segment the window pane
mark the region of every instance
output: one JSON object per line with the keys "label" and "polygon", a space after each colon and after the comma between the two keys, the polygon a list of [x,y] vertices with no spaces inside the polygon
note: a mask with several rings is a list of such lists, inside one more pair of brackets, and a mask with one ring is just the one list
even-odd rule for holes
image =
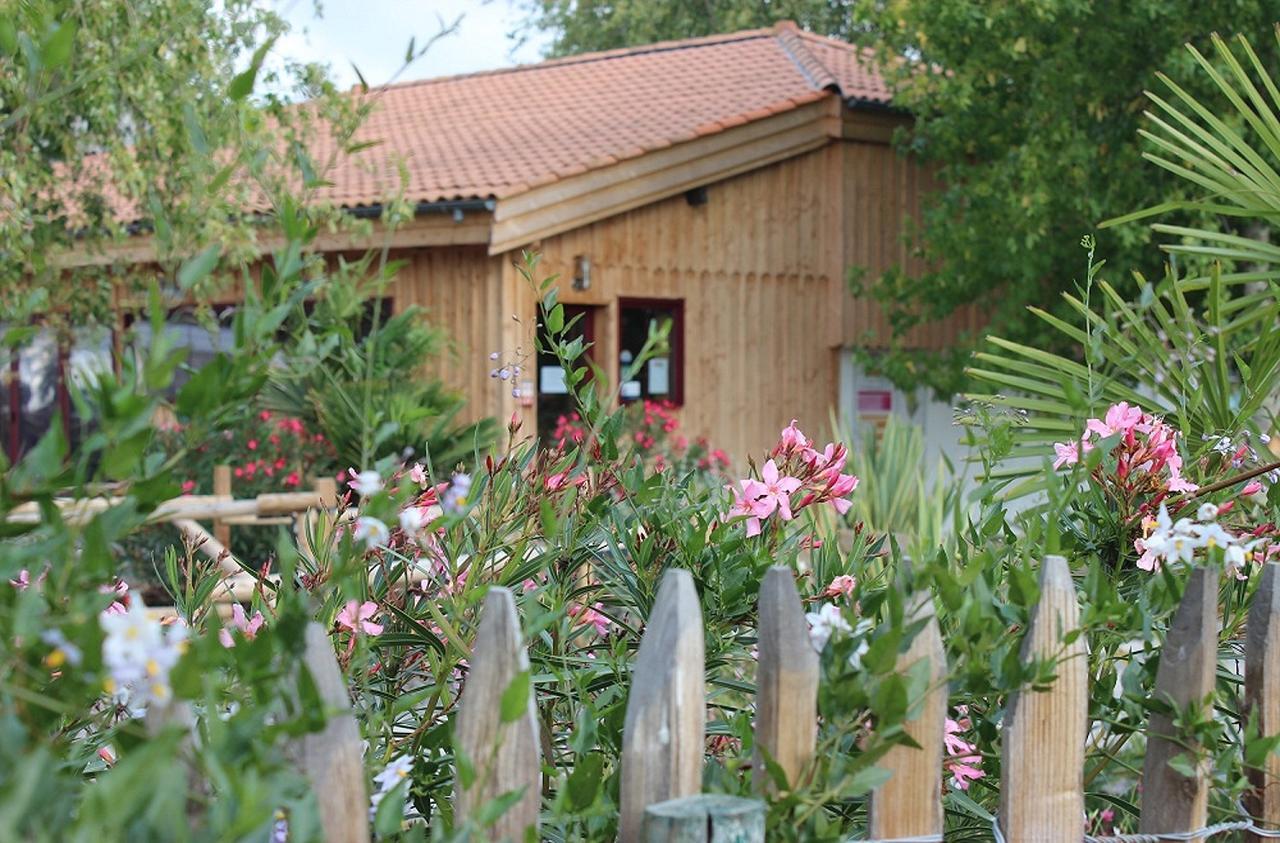
{"label": "window pane", "polygon": [[681,403],[682,373],[681,369],[682,347],[681,301],[663,302],[622,303],[620,307],[619,366],[620,378],[624,376],[642,351],[651,332],[669,321],[672,327],[668,335],[668,349],[664,355],[651,358],[628,379],[621,382],[620,395],[623,401],[646,399]]}
{"label": "window pane", "polygon": [[19,348],[20,421],[20,453],[24,453],[36,444],[52,422],[57,405],[58,359],[57,343],[53,332],[47,329],[41,329],[30,342]]}
{"label": "window pane", "polygon": [[[188,349],[183,367],[175,373],[174,382],[166,394],[171,398],[190,377],[190,371],[198,370],[207,363],[220,351],[230,351],[234,344],[233,332],[229,325],[231,318],[230,311],[219,315],[216,331],[203,323],[192,312],[179,312],[170,316],[164,327],[165,333],[176,347]],[[150,350],[152,342],[152,331],[150,322],[140,318],[131,327],[131,349],[139,366],[143,364],[144,355]]]}
{"label": "window pane", "polygon": [[108,327],[100,325],[74,327],[65,367],[66,387],[71,398],[68,429],[70,438],[70,448],[74,452],[96,426],[93,419],[81,418],[74,396],[85,391],[102,375],[111,373],[111,333]]}

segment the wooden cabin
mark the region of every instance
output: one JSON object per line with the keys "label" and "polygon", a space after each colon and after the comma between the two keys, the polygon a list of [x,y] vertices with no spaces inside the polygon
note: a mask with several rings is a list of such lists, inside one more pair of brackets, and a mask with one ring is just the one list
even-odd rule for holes
{"label": "wooden cabin", "polygon": [[[439,374],[465,392],[471,417],[524,415],[526,429],[546,430],[567,406],[560,377],[532,356],[536,296],[513,267],[525,249],[542,253],[541,270],[560,275],[560,298],[578,315],[596,361],[614,376],[637,350],[652,319],[673,319],[670,354],[651,363],[621,389],[623,400],[669,400],[678,406],[685,435],[703,435],[738,459],[768,446],[792,417],[815,433],[828,428],[832,412],[873,420],[904,397],[851,369],[849,348],[888,336],[878,305],[850,294],[846,279],[851,266],[872,273],[913,263],[903,239],[904,220],[917,211],[930,177],[895,151],[890,139],[910,118],[892,108],[887,87],[859,48],[784,24],[769,28],[572,57],[517,68],[398,84],[377,92],[380,103],[359,138],[382,142],[340,162],[321,198],[367,214],[398,189],[397,167],[408,173],[406,197],[417,205],[416,219],[393,232],[393,257],[407,261],[390,293],[394,309],[417,303],[452,336],[455,352],[439,361]],[[520,396],[492,376],[494,352],[524,356]],[[977,323],[969,316],[918,333],[920,347],[942,347]],[[319,248],[340,252],[381,244],[377,232],[369,241],[322,237]],[[329,152],[319,140],[313,156],[322,161]]]}

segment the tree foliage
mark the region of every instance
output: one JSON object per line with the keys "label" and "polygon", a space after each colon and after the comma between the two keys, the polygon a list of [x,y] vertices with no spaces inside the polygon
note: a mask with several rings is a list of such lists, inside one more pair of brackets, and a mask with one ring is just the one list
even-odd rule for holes
{"label": "tree foliage", "polygon": [[[1158,69],[1202,96],[1213,91],[1183,43],[1207,47],[1213,30],[1261,34],[1270,28],[1276,11],[1271,4],[1246,0],[1208,4],[1185,0],[1143,0],[1122,4],[1056,0],[1032,4],[991,4],[969,0],[924,3],[863,0],[856,9],[869,25],[863,42],[878,49],[895,93],[895,103],[916,115],[914,129],[900,138],[903,149],[938,171],[942,184],[921,221],[915,244],[933,269],[917,276],[892,270],[865,287],[891,312],[896,350],[882,361],[887,373],[900,383],[927,383],[946,393],[961,387],[959,371],[970,348],[955,349],[939,359],[901,350],[901,334],[922,319],[943,317],[975,302],[1002,336],[1019,343],[1063,345],[1027,307],[1048,302],[1053,314],[1067,313],[1059,295],[1079,281],[1077,241],[1104,220],[1135,208],[1193,195],[1198,188],[1169,173],[1142,166],[1143,145],[1138,133],[1147,101],[1142,92],[1156,85]],[[1125,226],[1102,233],[1098,245],[1115,268],[1161,277],[1163,256],[1149,247],[1151,232],[1142,226]],[[1193,211],[1182,220],[1205,223],[1207,215]],[[1274,43],[1269,42],[1263,61],[1275,58]]]}
{"label": "tree foliage", "polygon": [[695,3],[678,0],[525,0],[526,27],[551,31],[555,36],[548,53],[558,56],[639,45],[670,39],[694,37],[742,29],[768,26],[780,20],[792,20],[809,29],[837,36],[850,36],[854,25],[853,0],[709,0]]}

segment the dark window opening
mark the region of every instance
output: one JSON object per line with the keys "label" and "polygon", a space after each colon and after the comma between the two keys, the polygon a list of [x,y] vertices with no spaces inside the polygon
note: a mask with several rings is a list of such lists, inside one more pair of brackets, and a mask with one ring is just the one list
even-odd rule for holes
{"label": "dark window opening", "polygon": [[[619,359],[620,397],[623,402],[642,400],[667,401],[676,405],[683,405],[683,344],[684,340],[683,300],[623,299],[619,303]],[[668,322],[671,324],[666,352],[648,359],[629,379],[624,379],[643,349],[651,331]]]}

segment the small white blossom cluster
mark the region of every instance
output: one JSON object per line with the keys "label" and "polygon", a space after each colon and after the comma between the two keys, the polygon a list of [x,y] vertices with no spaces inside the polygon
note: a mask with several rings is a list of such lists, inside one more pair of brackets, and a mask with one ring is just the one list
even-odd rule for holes
{"label": "small white blossom cluster", "polygon": [[187,648],[187,627],[179,622],[166,627],[147,614],[146,608],[135,595],[125,612],[104,612],[100,617],[100,624],[106,635],[103,642],[103,662],[108,674],[105,684],[107,692],[134,717],[143,716],[149,703],[169,703],[173,695],[169,680],[170,671]]}
{"label": "small white blossom cluster", "polygon": [[1216,550],[1221,550],[1227,571],[1242,579],[1244,565],[1253,558],[1254,549],[1260,540],[1243,538],[1232,534],[1215,521],[1218,513],[1218,507],[1210,502],[1201,505],[1197,513],[1197,519],[1183,518],[1173,521],[1163,504],[1156,519],[1143,522],[1145,537],[1135,540],[1135,547],[1141,555],[1137,563],[1140,569],[1154,571],[1166,564],[1190,564],[1200,550],[1206,555]]}
{"label": "small white blossom cluster", "polygon": [[406,754],[390,761],[385,768],[374,777],[374,782],[377,786],[377,790],[371,795],[370,816],[371,822],[381,802],[389,793],[410,775],[414,760]]}
{"label": "small white blossom cluster", "polygon": [[[850,625],[839,606],[832,603],[824,603],[814,612],[807,613],[805,617],[809,624],[810,641],[816,652],[821,653],[835,633],[865,635],[871,628],[870,622],[864,619],[859,621],[856,629]],[[861,658],[869,648],[869,643],[864,639],[850,657],[850,666],[856,670],[861,669]]]}

